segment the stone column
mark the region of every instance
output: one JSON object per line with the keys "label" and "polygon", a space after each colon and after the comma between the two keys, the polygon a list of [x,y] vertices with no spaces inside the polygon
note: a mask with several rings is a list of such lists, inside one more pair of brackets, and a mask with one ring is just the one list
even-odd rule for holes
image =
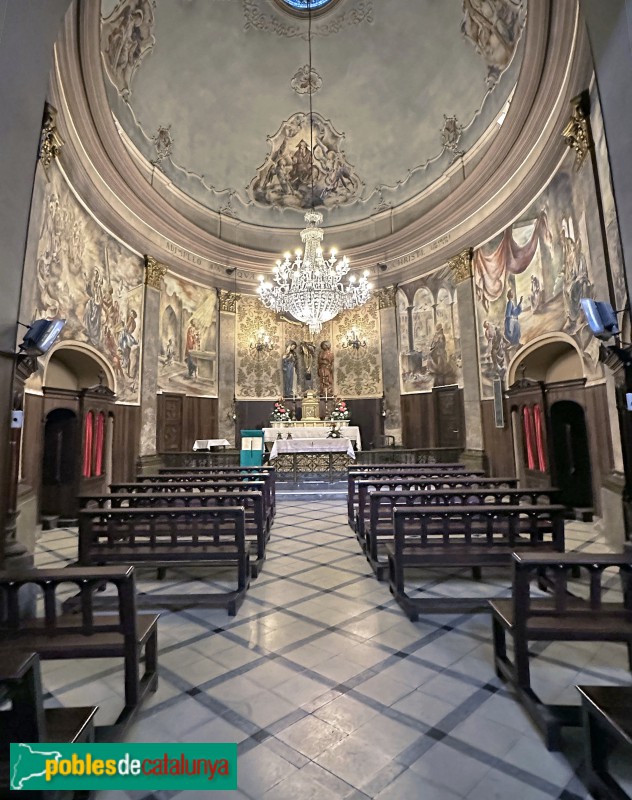
{"label": "stone column", "polygon": [[463,456],[464,461],[469,465],[483,466],[484,458],[484,450],[479,372],[479,356],[472,270],[472,250],[467,248],[448,262],[456,289],[460,334],[463,381],[465,435],[466,450]]}
{"label": "stone column", "polygon": [[234,448],[236,437],[235,426],[236,422],[235,395],[235,357],[236,335],[236,305],[240,296],[234,292],[218,290],[219,308],[219,329],[218,348],[219,356],[218,379],[218,437],[227,439]]}
{"label": "stone column", "polygon": [[396,285],[377,290],[382,344],[382,368],[384,392],[384,398],[382,411],[384,415],[384,434],[394,436],[396,444],[402,444],[401,409],[400,378],[400,364],[397,334],[397,328]]}
{"label": "stone column", "polygon": [[141,404],[142,418],[139,448],[139,466],[141,470],[147,469],[153,461],[157,463],[156,443],[157,439],[157,402],[159,351],[160,336],[159,332],[160,314],[160,298],[161,280],[167,271],[167,267],[157,262],[153,257],[145,255],[145,266],[144,307],[142,338],[141,393]]}

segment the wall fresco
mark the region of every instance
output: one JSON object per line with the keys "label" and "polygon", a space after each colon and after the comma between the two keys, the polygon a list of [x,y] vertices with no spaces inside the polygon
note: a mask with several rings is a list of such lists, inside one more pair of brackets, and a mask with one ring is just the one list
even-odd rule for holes
{"label": "wall fresco", "polygon": [[[558,171],[537,199],[501,234],[475,251],[473,263],[481,373],[482,396],[487,399],[493,395],[492,387],[494,378],[505,378],[508,364],[524,345],[538,337],[551,332],[563,332],[574,339],[583,358],[585,375],[591,379],[602,375],[598,360],[598,343],[589,330],[580,305],[582,297],[609,300],[605,268],[604,248],[595,195],[595,186],[590,159],[585,160],[578,172],[574,168],[575,156],[570,150]],[[617,287],[622,281],[621,275],[613,281]]]}
{"label": "wall fresco", "polygon": [[143,302],[143,261],[106,233],[77,201],[55,164],[49,168],[49,180],[44,184],[34,286],[28,288],[32,296],[32,318],[67,319],[60,338],[88,343],[100,351],[111,364],[116,382],[117,401],[139,403],[139,393]]}
{"label": "wall fresco", "polygon": [[163,391],[183,391],[190,395],[217,396],[218,366],[217,343],[217,294],[215,288],[203,287],[168,274],[163,277],[160,306],[160,350],[158,370],[158,388]]}
{"label": "wall fresco", "polygon": [[[381,397],[383,393],[381,339],[378,299],[374,296],[366,304],[344,312],[333,320],[333,348],[335,361],[334,372],[334,387],[336,395],[344,398]],[[356,348],[345,345],[349,338],[349,334],[355,335],[362,346]]]}
{"label": "wall fresco", "polygon": [[402,393],[413,393],[429,391],[438,386],[457,384],[462,385],[460,334],[456,291],[450,269],[444,267],[400,287],[397,293],[398,337],[400,360],[400,380]]}

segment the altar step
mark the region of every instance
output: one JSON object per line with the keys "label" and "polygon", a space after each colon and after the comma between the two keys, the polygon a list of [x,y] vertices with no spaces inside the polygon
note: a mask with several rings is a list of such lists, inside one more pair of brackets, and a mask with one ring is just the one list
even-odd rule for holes
{"label": "altar step", "polygon": [[300,500],[311,501],[323,499],[342,499],[346,498],[347,492],[347,483],[342,481],[329,482],[323,481],[313,481],[305,480],[296,482],[288,481],[276,481],[276,497],[279,502]]}

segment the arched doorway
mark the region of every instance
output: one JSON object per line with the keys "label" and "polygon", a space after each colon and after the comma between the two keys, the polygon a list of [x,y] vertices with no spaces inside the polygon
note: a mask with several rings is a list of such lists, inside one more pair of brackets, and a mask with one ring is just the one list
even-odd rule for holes
{"label": "arched doorway", "polygon": [[[78,508],[78,495],[84,493],[98,494],[106,491],[112,476],[112,450],[115,421],[115,394],[108,384],[113,380],[111,368],[103,362],[101,355],[85,344],[64,342],[52,352],[46,364],[41,391],[43,407],[40,417],[44,420],[39,457],[40,463],[40,516],[45,517],[57,517],[67,520],[76,520]],[[32,412],[36,410],[37,402],[33,396],[30,400]]]}
{"label": "arched doorway", "polygon": [[572,508],[593,508],[592,476],[588,434],[584,410],[580,404],[569,400],[559,400],[550,407],[550,424],[552,451],[554,455],[554,482],[561,492],[561,502]]}

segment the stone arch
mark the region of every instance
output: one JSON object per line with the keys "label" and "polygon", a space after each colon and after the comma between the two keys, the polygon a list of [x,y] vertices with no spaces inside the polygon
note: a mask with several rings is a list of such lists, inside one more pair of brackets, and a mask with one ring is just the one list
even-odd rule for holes
{"label": "stone arch", "polygon": [[99,374],[103,374],[102,383],[116,394],[116,376],[111,365],[95,347],[86,343],[74,341],[63,341],[50,350],[40,374],[41,387],[50,385],[62,371],[54,369],[58,366],[73,374],[77,382],[74,388],[81,389],[93,386],[100,382]]}
{"label": "stone arch", "polygon": [[570,336],[561,332],[553,334],[547,334],[535,339],[520,350],[510,362],[507,371],[507,387],[512,386],[521,376],[523,368],[525,377],[544,382],[551,382],[556,380],[586,377],[582,354],[575,340]]}

